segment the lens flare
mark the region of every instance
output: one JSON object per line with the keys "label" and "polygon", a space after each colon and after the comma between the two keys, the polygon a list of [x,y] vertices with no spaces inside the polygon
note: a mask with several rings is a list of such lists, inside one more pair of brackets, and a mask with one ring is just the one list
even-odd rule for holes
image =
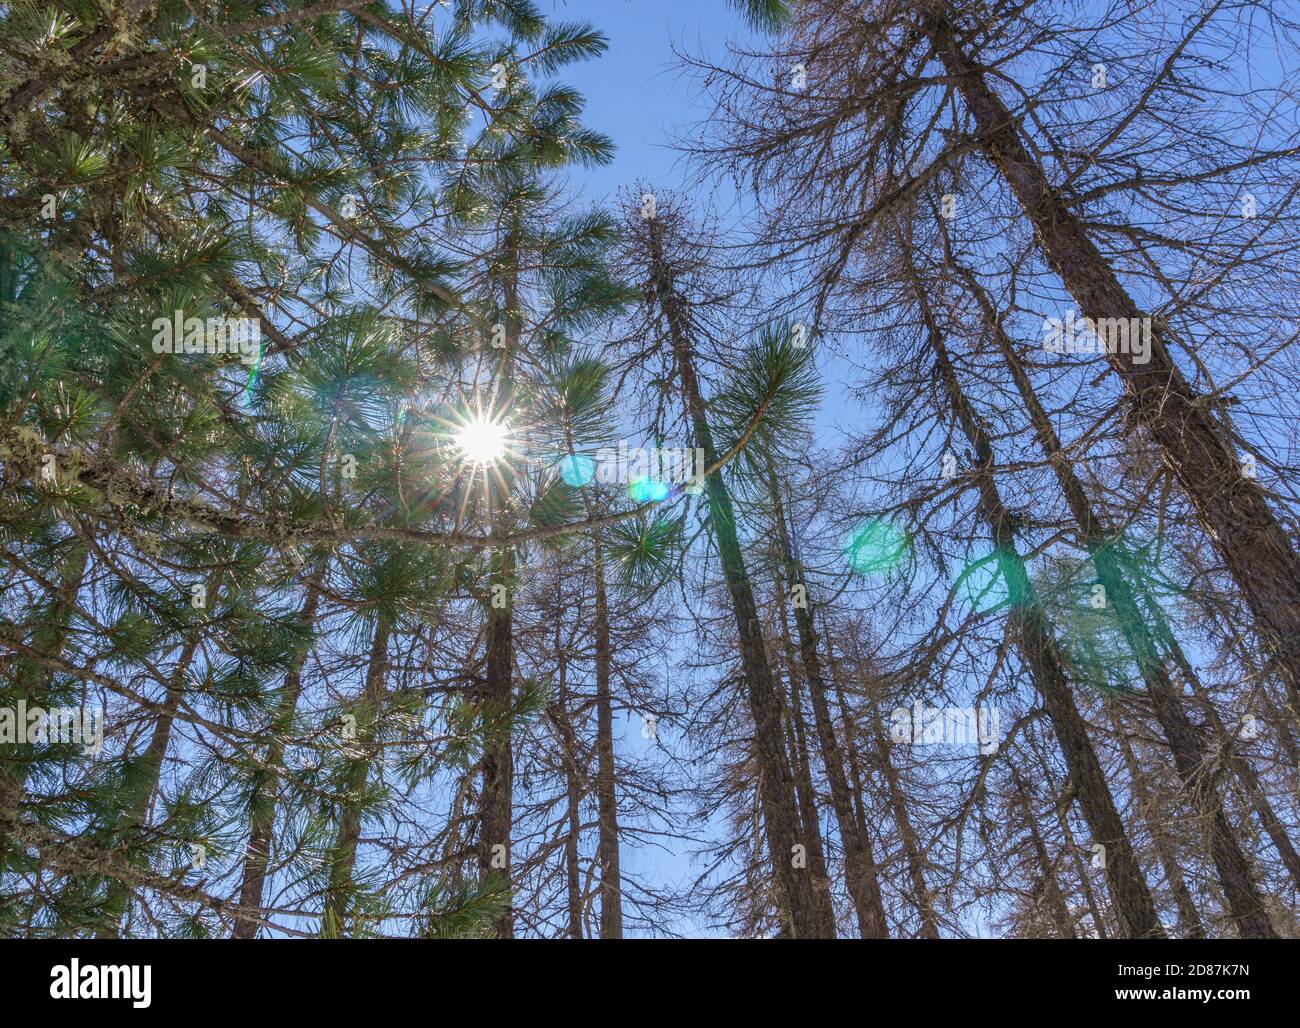
{"label": "lens flare", "polygon": [[627,491],[630,498],[636,503],[661,502],[668,498],[670,487],[665,483],[642,476],[635,479],[628,486]]}
{"label": "lens flare", "polygon": [[476,417],[457,429],[454,437],[455,443],[464,458],[472,463],[480,465],[488,465],[496,463],[505,456],[507,449],[509,430],[505,424],[482,417]]}
{"label": "lens flare", "polygon": [[595,475],[595,464],[592,458],[581,454],[567,456],[559,461],[559,468],[561,477],[566,484],[575,488],[587,485]]}
{"label": "lens flare", "polygon": [[958,577],[959,594],[976,613],[988,613],[1014,603],[1008,580],[1009,563],[1018,559],[999,550],[994,550],[968,560]]}
{"label": "lens flare", "polygon": [[842,545],[842,551],[851,569],[859,575],[885,574],[899,566],[907,555],[910,545],[907,535],[890,521],[880,518],[871,518],[856,526],[846,537]]}

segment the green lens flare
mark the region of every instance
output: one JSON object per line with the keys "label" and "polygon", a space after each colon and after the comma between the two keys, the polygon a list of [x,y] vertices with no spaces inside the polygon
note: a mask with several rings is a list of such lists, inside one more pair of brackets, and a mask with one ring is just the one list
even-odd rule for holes
{"label": "green lens flare", "polygon": [[1169,607],[1184,599],[1190,591],[1189,574],[1180,561],[1175,549],[1159,537],[1138,531],[1127,532],[1118,540],[1111,544],[1121,561],[1135,590],[1161,607]]}
{"label": "green lens flare", "polygon": [[646,477],[639,477],[629,484],[627,491],[631,499],[638,504],[648,502],[661,502],[666,499],[670,491],[669,487],[666,483],[650,479]]}
{"label": "green lens flare", "polygon": [[978,613],[985,613],[1007,605],[1010,601],[1010,590],[1004,568],[1004,562],[1010,558],[998,551],[991,551],[966,563],[958,578],[957,585],[958,595]]}
{"label": "green lens flare", "polygon": [[254,362],[249,371],[243,395],[246,402],[250,397],[256,381],[264,353],[265,348],[263,344],[259,342],[259,347],[257,355]]}
{"label": "green lens flare", "polygon": [[861,523],[848,534],[842,546],[843,553],[851,569],[857,574],[866,575],[887,573],[900,565],[910,549],[910,543],[905,533],[887,519],[871,518]]}
{"label": "green lens flare", "polygon": [[561,476],[565,483],[572,487],[576,488],[584,486],[591,482],[595,474],[595,463],[591,457],[581,454],[567,456],[560,460],[558,464]]}
{"label": "green lens flare", "polygon": [[1126,641],[1124,621],[1108,596],[1091,559],[1066,556],[1043,562],[1036,568],[1033,580],[1036,595],[1070,661],[1075,679],[1102,694],[1121,694],[1133,691],[1133,682],[1141,677],[1131,648]]}

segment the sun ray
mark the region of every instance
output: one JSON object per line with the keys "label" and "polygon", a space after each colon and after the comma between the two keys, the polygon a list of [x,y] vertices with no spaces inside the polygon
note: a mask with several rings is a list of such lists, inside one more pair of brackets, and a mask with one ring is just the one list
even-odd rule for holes
{"label": "sun ray", "polygon": [[488,467],[496,464],[506,456],[509,445],[510,428],[505,423],[479,414],[461,425],[455,432],[454,442],[462,457],[474,465]]}

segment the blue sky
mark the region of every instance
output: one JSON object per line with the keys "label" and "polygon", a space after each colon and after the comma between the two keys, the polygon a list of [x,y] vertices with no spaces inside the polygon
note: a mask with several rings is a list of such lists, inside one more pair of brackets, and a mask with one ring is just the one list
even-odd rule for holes
{"label": "blue sky", "polygon": [[[616,147],[614,160],[605,167],[571,171],[566,177],[568,187],[592,203],[611,200],[618,190],[643,180],[656,189],[679,189],[688,170],[673,145],[674,139],[698,137],[697,126],[708,112],[695,81],[681,72],[673,50],[711,56],[724,64],[728,41],[751,35],[727,0],[541,0],[543,11],[554,21],[587,21],[608,38],[609,48],[602,57],[562,68],[557,78],[579,90],[587,100],[583,123],[610,136]],[[812,426],[817,447],[833,447],[845,427],[860,427],[870,421],[871,407],[848,397],[846,383],[855,375],[828,353],[823,355],[826,399]],[[626,872],[664,884],[679,883],[701,869],[690,860],[687,843],[670,844],[674,851],[626,843],[621,856]],[[616,727],[621,751],[627,756],[642,755],[650,745],[641,738],[641,720],[628,712]],[[687,935],[720,934],[701,918],[684,918],[672,926]],[[1264,78],[1272,78],[1276,68],[1271,55],[1261,54],[1254,70]],[[664,747],[678,751],[675,725],[660,725]],[[978,934],[990,934],[990,926],[973,913],[967,927]],[[726,207],[725,185],[721,196],[696,191],[696,200],[713,199]],[[1070,306],[1067,296],[1047,287],[1062,311]],[[679,667],[686,653],[669,650],[668,659]],[[643,441],[639,431],[630,430],[630,442]],[[708,826],[692,825],[693,830],[706,835]]]}
{"label": "blue sky", "polygon": [[[619,189],[641,181],[668,188],[680,186],[684,168],[671,142],[701,119],[703,112],[697,90],[677,69],[673,45],[695,52],[722,53],[730,36],[744,34],[746,28],[725,0],[555,0],[541,6],[553,21],[588,21],[606,36],[610,45],[602,57],[563,68],[557,78],[582,92],[587,102],[583,123],[610,136],[617,148],[613,161],[605,167],[575,171],[569,175],[570,186],[590,201],[612,200]],[[658,848],[627,847],[622,854],[626,870],[665,882],[680,882],[692,875],[692,862],[683,848],[669,854]],[[630,714],[622,719],[620,746],[636,754],[652,745],[641,738],[641,722]],[[676,923],[676,929],[692,936],[718,934],[697,921]],[[670,749],[677,748],[672,738],[663,739]]]}
{"label": "blue sky", "polygon": [[[563,67],[556,78],[581,91],[587,101],[583,123],[608,135],[617,146],[613,162],[603,167],[570,171],[566,183],[577,194],[593,202],[613,200],[619,189],[645,180],[657,188],[679,189],[687,168],[673,144],[675,139],[691,138],[709,109],[697,82],[683,74],[673,50],[724,60],[729,40],[752,41],[754,33],[727,0],[540,0],[544,12],[552,21],[586,21],[608,38],[609,47],[602,57]],[[823,443],[840,438],[842,419],[831,412],[851,410],[842,373],[823,376],[827,397],[813,424]],[[707,199],[725,210],[732,194],[726,182],[711,189]]]}
{"label": "blue sky", "polygon": [[564,68],[558,78],[583,92],[588,101],[584,122],[612,137],[618,149],[613,163],[572,176],[592,200],[610,195],[642,178],[659,185],[672,186],[679,183],[681,171],[670,141],[699,120],[703,111],[691,82],[681,77],[675,65],[673,43],[695,52],[723,53],[728,37],[746,33],[741,19],[724,0],[552,0],[542,8],[555,21],[589,21],[609,39],[609,48],[602,57]]}

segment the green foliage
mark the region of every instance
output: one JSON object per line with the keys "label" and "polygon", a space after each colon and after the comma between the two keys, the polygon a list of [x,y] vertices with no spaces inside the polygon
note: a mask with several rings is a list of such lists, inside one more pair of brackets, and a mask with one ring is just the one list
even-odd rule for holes
{"label": "green foliage", "polygon": [[664,584],[676,569],[682,548],[684,531],[682,519],[659,515],[650,517],[642,515],[635,519],[618,523],[610,529],[607,542],[608,551],[619,580],[626,587],[639,590],[652,590]]}
{"label": "green foliage", "polygon": [[730,0],[730,4],[757,28],[772,32],[778,31],[787,25],[792,15],[792,3],[788,0]]}
{"label": "green foliage", "polygon": [[821,393],[812,347],[801,343],[802,336],[787,324],[777,324],[766,328],[739,356],[724,385],[711,402],[712,423],[722,452],[728,451],[738,443],[743,443],[736,466],[752,476],[765,476],[769,463],[782,464],[802,451],[806,437],[802,427],[816,409]]}
{"label": "green foliage", "polygon": [[492,922],[508,907],[510,900],[510,882],[503,876],[488,876],[482,883],[463,883],[455,887],[433,886],[422,903],[418,937],[429,939],[472,939],[490,936]]}
{"label": "green foliage", "polygon": [[[77,760],[72,746],[4,747],[3,766],[31,823],[98,847],[103,865],[67,870],[51,852],[33,855],[0,835],[0,935],[22,922],[34,933],[223,934],[230,925],[194,900],[157,902],[176,882],[198,882],[179,846],[200,841],[222,875],[238,877],[253,816],[271,818],[277,853],[292,854],[279,887],[330,892],[322,933],[374,933],[393,912],[382,863],[339,837],[346,816],[384,826],[398,802],[393,778],[418,791],[520,729],[547,705],[546,674],[523,680],[502,701],[433,688],[412,655],[449,626],[484,618],[477,591],[491,555],[420,539],[582,522],[586,507],[574,487],[506,462],[485,475],[456,454],[455,420],[498,387],[475,371],[494,323],[518,320],[512,381],[498,398],[516,425],[543,411],[547,366],[618,311],[629,295],[606,269],[615,229],[604,212],[568,210],[555,173],[610,160],[610,139],[581,125],[583,97],[552,76],[606,51],[605,37],[586,24],[552,22],[529,0],[458,0],[416,23],[388,2],[301,18],[299,3],[162,4],[118,27],[123,4],[47,7],[22,0],[0,11],[0,99],[35,84],[38,99],[11,110],[0,100],[0,432],[58,458],[56,481],[4,460],[0,476],[0,534],[18,562],[7,575],[42,578],[0,603],[0,630],[38,655],[0,686],[0,701],[105,703],[110,736],[99,760]],[[421,904],[431,937],[473,935],[504,903],[498,882]],[[581,438],[596,432],[604,372],[576,367],[568,394]],[[250,353],[211,346],[220,319],[256,319],[262,340]],[[371,643],[382,625],[390,635],[378,696],[362,695]],[[160,324],[171,328],[200,324],[198,348],[159,352]],[[305,575],[320,574],[317,614],[302,623]],[[36,866],[54,883],[41,897],[16,898]],[[483,482],[496,478],[522,487],[508,505]],[[340,741],[343,718],[355,718],[356,738]]]}

